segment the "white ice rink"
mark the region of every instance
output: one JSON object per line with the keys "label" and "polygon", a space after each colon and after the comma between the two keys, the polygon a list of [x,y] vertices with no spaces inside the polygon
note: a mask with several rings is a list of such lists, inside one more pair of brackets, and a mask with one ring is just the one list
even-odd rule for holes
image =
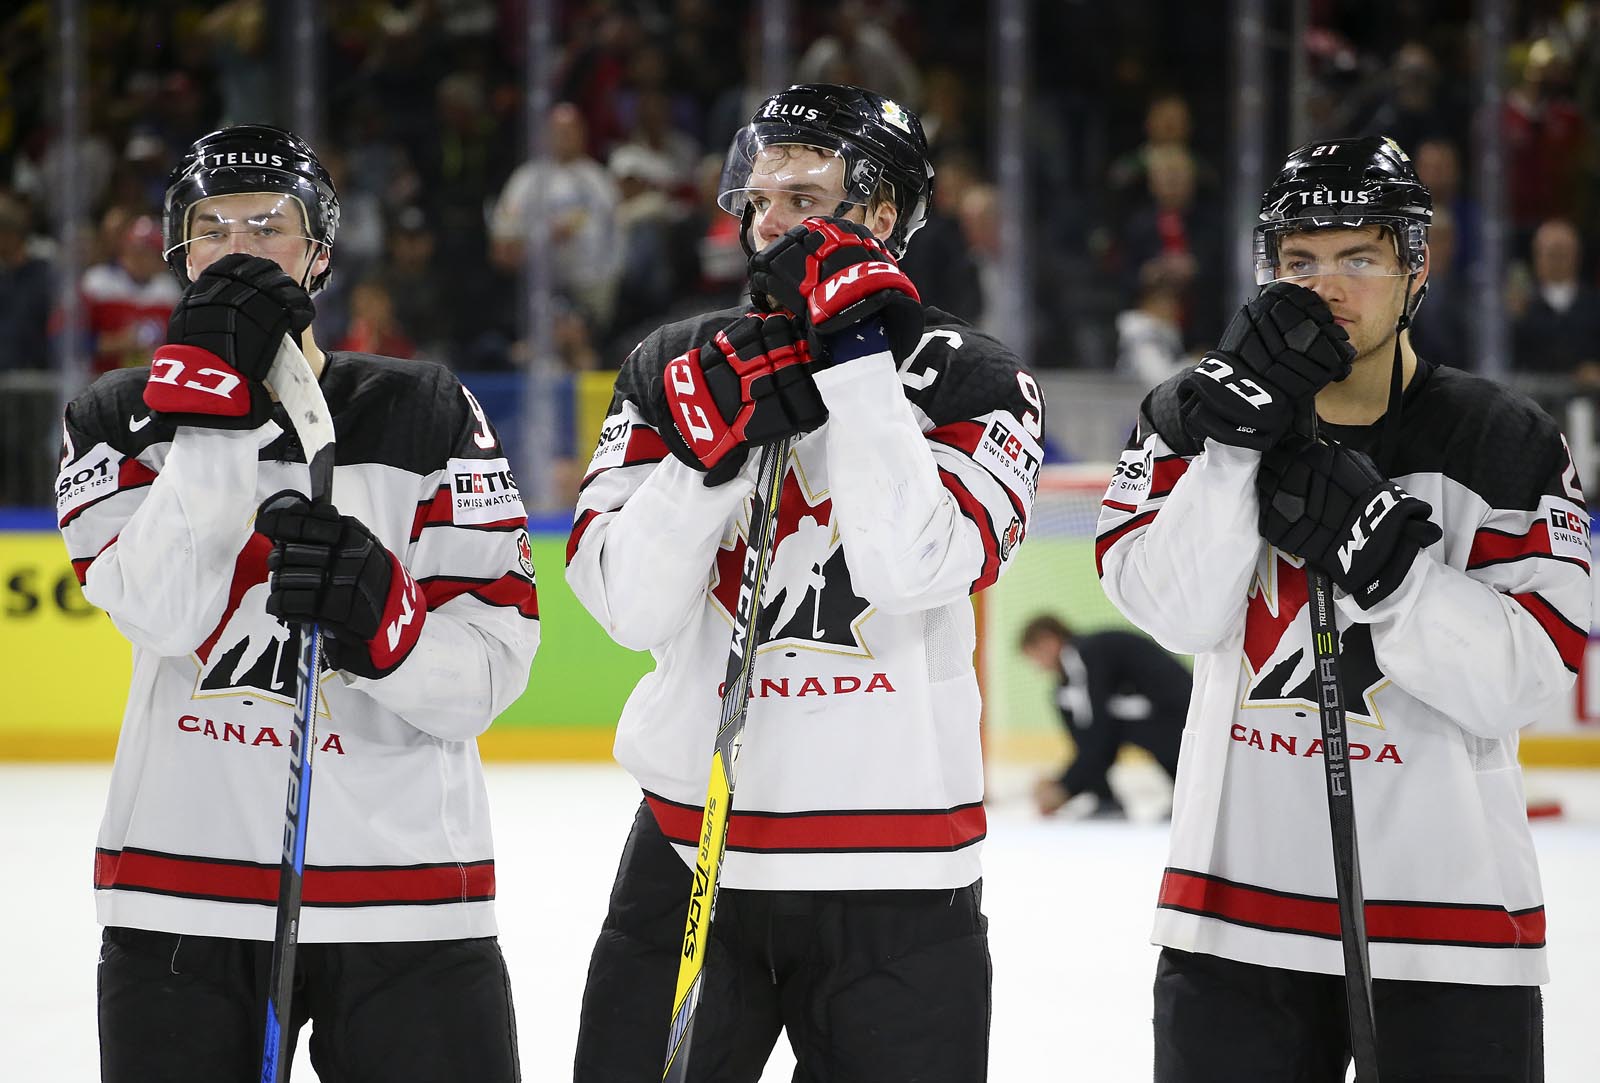
{"label": "white ice rink", "polygon": [[[1065,1080],[1117,1083],[1150,1079],[1150,985],[1156,950],[1147,944],[1153,902],[1165,856],[1165,825],[1040,821],[1021,800],[1022,778],[997,781],[989,815],[984,904],[991,922],[994,1004],[990,1079],[996,1083]],[[569,1080],[579,1000],[588,956],[639,793],[619,769],[597,766],[496,765],[489,774],[496,829],[500,926],[514,986],[524,1077],[532,1083]],[[0,765],[0,853],[8,870],[0,915],[0,1079],[12,1083],[97,1080],[94,980],[98,938],[90,887],[93,846],[109,768]],[[1535,824],[1547,900],[1553,981],[1546,990],[1548,1080],[1553,1083],[1596,1080],[1595,1036],[1600,1024],[1600,773],[1529,773],[1529,795],[1560,795],[1566,817]],[[781,1041],[763,1081],[788,1081],[794,1061]],[[302,1037],[296,1079],[312,1080]]]}

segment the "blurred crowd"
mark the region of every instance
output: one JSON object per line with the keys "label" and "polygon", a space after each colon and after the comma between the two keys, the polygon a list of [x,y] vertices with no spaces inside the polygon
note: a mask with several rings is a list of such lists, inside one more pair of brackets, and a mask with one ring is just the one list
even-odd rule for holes
{"label": "blurred crowd", "polygon": [[[341,191],[343,210],[330,286],[318,299],[319,338],[335,347],[438,359],[466,372],[513,372],[531,351],[519,312],[526,244],[542,239],[556,304],[546,341],[566,369],[612,367],[654,325],[737,298],[745,275],[736,222],[714,206],[728,141],[762,96],[760,0],[555,0],[557,65],[537,159],[525,153],[527,0],[333,0],[321,4],[319,151]],[[1226,236],[1229,27],[1204,5],[1142,0],[1035,3],[1027,126],[1033,366],[1112,370],[1151,383],[1214,342],[1230,305],[1222,269],[1248,238]],[[167,171],[190,140],[225,123],[288,122],[289,5],[256,0],[147,0],[137,4],[82,1],[87,56],[79,175],[91,213],[72,237],[56,229],[63,151],[56,122],[50,3],[28,0],[0,19],[0,372],[49,368],[60,319],[62,245],[77,246],[86,354],[97,371],[145,363],[177,293],[161,259],[160,202]],[[1503,59],[1508,246],[1505,305],[1514,330],[1512,368],[1600,384],[1600,261],[1600,3],[1532,0],[1514,5],[1513,44]],[[933,212],[906,259],[925,300],[996,333],[1001,207],[993,177],[991,13],[961,0],[827,0],[790,6],[789,81],[859,82],[919,110],[932,143],[937,174]],[[1484,212],[1474,188],[1472,4],[1409,0],[1311,0],[1304,116],[1309,136],[1389,133],[1410,152],[1435,197],[1432,280],[1415,336],[1422,355],[1465,366],[1474,355],[1467,290],[1480,254]]]}

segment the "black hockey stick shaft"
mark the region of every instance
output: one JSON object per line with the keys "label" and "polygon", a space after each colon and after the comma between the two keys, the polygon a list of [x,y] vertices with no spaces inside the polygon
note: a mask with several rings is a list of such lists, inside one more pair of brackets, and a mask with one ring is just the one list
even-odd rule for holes
{"label": "black hockey stick shaft", "polygon": [[736,777],[737,759],[748,712],[750,683],[759,640],[759,624],[765,580],[772,556],[772,545],[786,464],[793,438],[764,446],[758,466],[758,487],[749,525],[727,665],[723,697],[697,851],[663,1073],[663,1083],[687,1083],[694,1027],[704,982],[705,959],[720,881]]}
{"label": "black hockey stick shaft", "polygon": [[[321,627],[313,623],[302,628],[297,669],[297,687],[290,739],[290,769],[286,800],[278,901],[267,998],[267,1011],[260,1078],[261,1083],[278,1083],[289,1075],[290,1016],[301,907],[308,812],[322,642]],[[329,410],[307,362],[291,338],[286,337],[266,381],[285,405],[307,457],[312,500],[331,498],[334,456],[333,429]]]}
{"label": "black hockey stick shaft", "polygon": [[[1332,584],[1327,574],[1307,564],[1306,572],[1317,691],[1333,855],[1351,1049],[1358,1083],[1379,1083],[1377,1035],[1349,755],[1349,744]],[[1314,413],[1309,424],[1314,435]]]}

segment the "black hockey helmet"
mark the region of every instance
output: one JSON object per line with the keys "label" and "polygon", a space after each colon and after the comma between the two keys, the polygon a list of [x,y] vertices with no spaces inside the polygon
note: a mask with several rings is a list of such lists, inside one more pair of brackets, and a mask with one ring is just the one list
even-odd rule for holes
{"label": "black hockey helmet", "polygon": [[[224,128],[204,136],[191,145],[169,176],[163,212],[164,254],[181,285],[188,286],[185,251],[190,211],[198,201],[214,196],[257,192],[280,193],[294,197],[302,208],[310,239],[330,254],[340,218],[340,204],[332,179],[308,143],[286,130],[263,124],[242,124]],[[319,290],[328,278],[327,268],[309,282],[311,292]]]}
{"label": "black hockey helmet", "polygon": [[1277,276],[1277,240],[1281,234],[1333,228],[1359,228],[1372,225],[1385,226],[1394,236],[1397,254],[1406,274],[1420,272],[1432,213],[1432,194],[1421,182],[1408,156],[1392,138],[1376,136],[1312,142],[1292,152],[1262,198],[1260,214],[1255,230],[1255,259],[1258,284],[1265,284]]}
{"label": "black hockey helmet", "polygon": [[742,218],[745,214],[751,169],[756,154],[763,146],[800,145],[835,151],[844,162],[845,202],[868,206],[885,190],[897,213],[895,226],[885,244],[897,256],[903,255],[911,236],[924,224],[932,194],[934,172],[921,122],[915,114],[882,95],[854,86],[830,84],[797,84],[764,100],[749,124],[736,134],[723,170],[717,203],[726,211]]}

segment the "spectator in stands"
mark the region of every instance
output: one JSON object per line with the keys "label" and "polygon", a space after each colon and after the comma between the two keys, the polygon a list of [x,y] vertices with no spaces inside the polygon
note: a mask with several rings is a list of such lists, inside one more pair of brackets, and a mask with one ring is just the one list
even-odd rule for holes
{"label": "spectator in stands", "polygon": [[1451,218],[1451,258],[1448,266],[1441,263],[1437,233],[1430,234],[1430,297],[1434,296],[1434,281],[1441,272],[1454,274],[1464,279],[1468,277],[1477,258],[1481,213],[1479,205],[1464,192],[1461,180],[1460,154],[1455,143],[1443,138],[1433,138],[1419,143],[1412,159],[1419,178],[1434,196],[1435,222],[1441,209]]}
{"label": "spectator in stands", "polygon": [[1465,119],[1471,115],[1470,103],[1450,84],[1441,79],[1437,58],[1428,47],[1418,42],[1408,42],[1397,50],[1390,65],[1388,92],[1361,128],[1364,134],[1389,136],[1406,148],[1419,147],[1429,139],[1443,138],[1455,143],[1466,136]]}
{"label": "spectator in stands", "polygon": [[962,234],[975,265],[981,303],[971,322],[980,329],[1001,339],[1008,330],[999,323],[1003,316],[995,302],[1003,288],[1000,266],[1000,239],[997,189],[987,182],[976,182],[967,187],[961,199],[958,213]]}
{"label": "spectator in stands", "polygon": [[914,110],[920,108],[921,82],[916,66],[889,30],[861,0],[836,0],[829,15],[830,30],[814,40],[801,56],[796,66],[794,81],[798,83],[837,83],[867,87]]}
{"label": "spectator in stands", "polygon": [[561,103],[552,108],[546,127],[547,157],[520,165],[512,174],[495,205],[490,224],[492,261],[503,270],[514,270],[522,265],[527,240],[535,224],[548,231],[548,249],[555,289],[575,303],[594,327],[605,328],[610,324],[620,259],[615,217],[619,196],[614,178],[586,152],[586,126],[582,115],[572,103]]}
{"label": "spectator in stands", "polygon": [[[376,275],[388,293],[404,334],[416,344],[416,356],[454,365],[459,363],[452,350],[452,311],[440,287],[439,272],[434,260],[436,246],[434,234],[421,207],[407,206],[396,214],[388,231],[387,253]],[[464,319],[472,319],[471,312],[463,314]]]}
{"label": "spectator in stands", "polygon": [[616,148],[607,165],[618,186],[619,202],[616,213],[618,240],[622,247],[615,313],[616,325],[624,327],[658,318],[695,272],[684,257],[691,256],[674,245],[675,227],[684,214],[670,194],[676,183],[677,168],[665,156],[638,144],[630,143]]}
{"label": "spectator in stands", "polygon": [[1139,273],[1149,261],[1164,257],[1168,272],[1182,282],[1184,343],[1213,342],[1221,330],[1220,275],[1199,275],[1197,269],[1221,266],[1220,226],[1214,204],[1196,200],[1196,169],[1192,155],[1179,145],[1152,147],[1146,161],[1146,175],[1151,204],[1134,212],[1124,227],[1120,245],[1123,262],[1125,297],[1136,298],[1140,290]]}
{"label": "spectator in stands", "polygon": [[416,346],[406,335],[395,315],[393,300],[383,282],[374,276],[359,281],[351,291],[349,327],[335,349],[346,351],[374,354],[404,359],[415,356]]}
{"label": "spectator in stands", "polygon": [[25,369],[48,369],[51,365],[48,332],[54,289],[50,265],[31,254],[28,247],[31,225],[27,207],[12,195],[0,189],[0,372]]}
{"label": "spectator in stands", "polygon": [[85,322],[93,341],[93,368],[96,375],[124,367],[148,366],[153,349],[165,340],[168,319],[181,291],[167,270],[163,257],[161,226],[151,216],[140,216],[130,221],[122,232],[115,261],[90,267],[80,280]]}
{"label": "spectator in stands", "polygon": [[1502,116],[1503,154],[1507,164],[1508,200],[1512,221],[1519,243],[1524,242],[1539,223],[1550,217],[1576,218],[1579,192],[1589,140],[1589,124],[1567,91],[1567,65],[1551,40],[1542,38],[1529,45],[1518,82],[1506,92]]}
{"label": "spectator in stands", "polygon": [[1149,203],[1149,164],[1153,152],[1158,158],[1170,148],[1185,152],[1195,170],[1196,189],[1212,190],[1217,179],[1200,165],[1191,148],[1192,120],[1190,107],[1185,97],[1176,91],[1164,91],[1154,96],[1147,107],[1144,123],[1145,141],[1113,162],[1107,171],[1108,203],[1116,224],[1122,223],[1141,206]]}
{"label": "spectator in stands", "polygon": [[1141,267],[1139,299],[1137,305],[1118,314],[1116,319],[1117,347],[1116,373],[1146,388],[1153,388],[1190,362],[1185,353],[1181,323],[1184,291],[1194,271],[1184,257],[1159,256]]}
{"label": "spectator in stands", "polygon": [[908,249],[900,264],[917,286],[925,304],[944,310],[970,322],[976,321],[982,314],[983,296],[977,263],[962,226],[959,209],[968,189],[979,180],[977,165],[966,150],[955,149],[936,155],[933,194],[926,220],[917,235],[917,243]]}
{"label": "spectator in stands", "polygon": [[1107,777],[1122,747],[1129,744],[1147,750],[1171,779],[1175,777],[1181,740],[1192,689],[1192,676],[1185,667],[1150,638],[1134,631],[1117,629],[1079,635],[1053,615],[1041,615],[1029,620],[1020,637],[1020,649],[1030,663],[1056,680],[1055,703],[1076,752],[1065,770],[1038,780],[1033,794],[1040,814],[1053,815],[1078,794],[1093,794],[1097,804],[1090,815],[1102,818],[1124,818],[1125,812]]}
{"label": "spectator in stands", "polygon": [[1466,295],[1467,276],[1458,270],[1462,261],[1456,256],[1458,231],[1456,218],[1448,208],[1436,202],[1428,237],[1427,315],[1410,326],[1412,344],[1419,356],[1434,363],[1470,368],[1474,363],[1469,321],[1476,309]]}
{"label": "spectator in stands", "polygon": [[1531,251],[1532,291],[1513,326],[1515,368],[1522,373],[1569,374],[1581,384],[1600,387],[1600,292],[1579,277],[1583,249],[1577,229],[1570,220],[1557,218],[1544,221],[1534,234]]}

